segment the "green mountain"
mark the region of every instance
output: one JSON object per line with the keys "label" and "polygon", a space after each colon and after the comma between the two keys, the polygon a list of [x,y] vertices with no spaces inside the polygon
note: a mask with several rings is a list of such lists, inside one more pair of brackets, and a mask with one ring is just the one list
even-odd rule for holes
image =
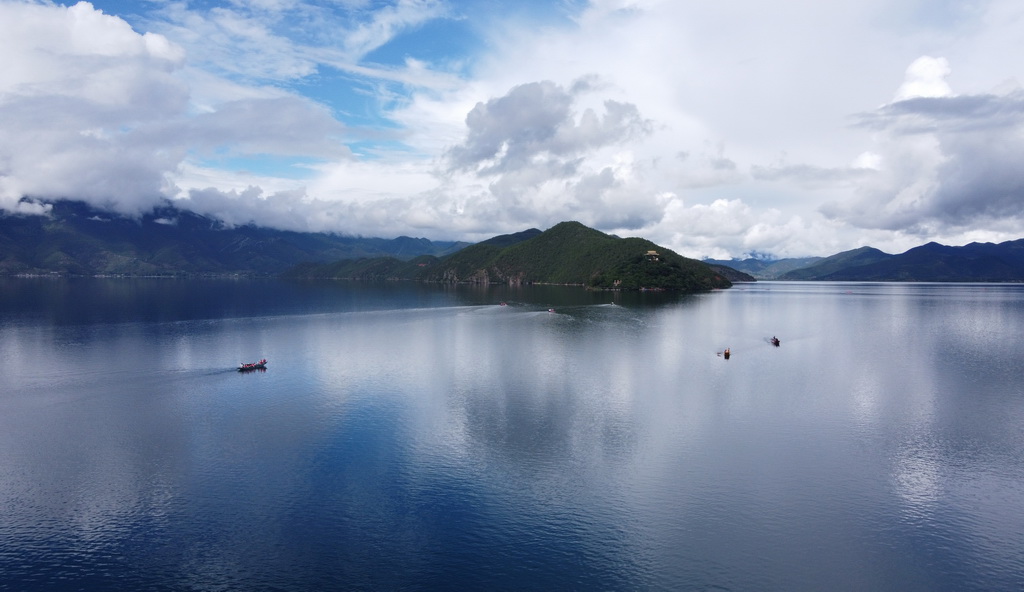
{"label": "green mountain", "polygon": [[747,272],[759,279],[775,279],[789,281],[882,281],[895,282],[906,281],[929,282],[1024,282],[1024,239],[999,243],[973,243],[959,247],[947,246],[932,242],[895,255],[886,253],[871,247],[863,247],[822,258],[768,260],[754,259],[723,261],[705,259],[704,263],[725,265]]}
{"label": "green mountain", "polygon": [[888,254],[872,247],[864,247],[822,258],[786,259],[749,258],[742,260],[718,260],[704,259],[705,263],[729,266],[764,280],[827,281],[1006,282],[1024,282],[1024,239],[999,243],[973,243],[962,246],[947,246],[931,242],[896,255]]}
{"label": "green mountain", "polygon": [[792,270],[781,275],[778,279],[787,280],[809,280],[820,279],[824,276],[828,276],[846,269],[875,263],[893,256],[871,247],[862,247],[843,252],[821,259],[806,267]]}
{"label": "green mountain", "polygon": [[500,247],[507,247],[535,237],[543,233],[535,227],[527,230],[512,234],[496,236],[477,244],[490,245]]}
{"label": "green mountain", "polygon": [[[575,222],[565,222],[543,232],[535,229],[495,237],[474,245],[406,237],[387,239],[282,231],[251,226],[229,227],[216,220],[167,205],[139,218],[119,217],[76,201],[57,201],[48,216],[0,215],[0,275],[227,275],[287,275],[293,277],[348,277],[372,279],[413,279],[426,281],[578,284],[605,287],[692,290],[719,287],[719,279],[728,282],[774,279],[782,280],[1024,282],[1024,239],[997,244],[976,242],[959,248],[929,243],[894,256],[867,246],[824,258],[720,260],[692,261],[643,239],[610,236]],[[657,258],[647,258],[647,251],[657,251]]]}
{"label": "green mountain", "polygon": [[[843,281],[909,281],[934,282],[1024,282],[1024,239],[996,244],[990,243],[973,243],[959,247],[947,246],[932,242],[909,250],[899,255],[886,255],[866,260],[855,260],[843,265],[824,268],[817,265],[801,270],[800,279]],[[798,279],[788,273],[783,279]]]}
{"label": "green mountain", "polygon": [[440,282],[499,283],[521,284],[540,283],[586,285],[597,288],[633,290],[650,289],[694,292],[732,286],[728,275],[741,280],[754,280],[733,270],[715,269],[698,261],[686,258],[644,239],[614,237],[575,222],[563,222],[543,232],[532,229],[521,233],[496,237],[468,247],[442,258],[422,258],[403,264],[385,260],[368,260],[296,267],[286,274],[290,277],[328,277],[364,279],[411,279]]}
{"label": "green mountain", "polygon": [[390,256],[400,260],[408,260],[421,255],[447,255],[468,243],[434,242],[420,238],[401,237],[394,239],[348,237],[330,234],[293,232],[246,226],[229,228],[217,221],[169,205],[136,219],[120,217],[92,208],[82,202],[61,201],[54,203],[49,216],[30,216],[0,215],[0,274],[127,275],[236,274],[276,275],[302,262],[315,261],[322,262],[370,257]]}

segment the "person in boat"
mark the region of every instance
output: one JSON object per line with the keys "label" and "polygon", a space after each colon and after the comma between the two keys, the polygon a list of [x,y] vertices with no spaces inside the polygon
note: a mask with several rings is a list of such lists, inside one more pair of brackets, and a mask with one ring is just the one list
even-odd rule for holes
{"label": "person in boat", "polygon": [[780,345],[780,341],[777,337],[773,336],[771,339],[771,343],[775,346],[779,346]]}
{"label": "person in boat", "polygon": [[726,348],[723,353],[724,358],[729,359],[731,353],[729,348]]}

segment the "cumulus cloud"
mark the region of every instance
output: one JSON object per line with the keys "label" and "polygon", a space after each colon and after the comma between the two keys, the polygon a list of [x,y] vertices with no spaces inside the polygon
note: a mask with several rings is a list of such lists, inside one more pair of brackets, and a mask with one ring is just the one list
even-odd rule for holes
{"label": "cumulus cloud", "polygon": [[821,210],[833,219],[841,219],[863,228],[900,231],[925,236],[1013,220],[1024,224],[1024,173],[1017,162],[1017,156],[1024,148],[1024,91],[1017,89],[1004,94],[955,95],[944,90],[896,101],[859,117],[859,123],[877,133],[878,173],[858,188],[857,194],[847,201],[827,203]]}
{"label": "cumulus cloud", "polygon": [[504,96],[479,103],[466,116],[467,138],[463,143],[451,148],[447,155],[454,170],[474,170],[478,176],[489,176],[518,171],[544,162],[550,174],[565,176],[576,172],[572,160],[587,151],[624,141],[650,132],[651,123],[641,117],[636,106],[608,100],[604,103],[605,113],[601,115],[589,108],[577,117],[573,109],[576,93],[568,91],[551,81],[544,81],[518,85]]}
{"label": "cumulus cloud", "polygon": [[[1024,233],[1019,166],[1024,99],[1016,81],[1024,72],[1008,55],[1024,52],[1023,6],[1011,0],[991,0],[966,13],[948,3],[928,9],[928,18],[888,0],[845,0],[813,6],[801,1],[692,3],[663,0],[581,2],[518,12],[515,18],[495,18],[488,3],[433,0],[281,0],[144,3],[123,20],[84,2],[0,0],[0,210],[45,213],[47,199],[76,198],[134,215],[166,199],[233,224],[255,223],[291,229],[472,240],[573,219],[616,234],[643,236],[690,255],[825,254],[864,244],[913,246],[921,238],[952,241],[1018,237]],[[459,39],[435,36],[438,31],[465,33]],[[928,47],[931,55],[908,53],[908,47]]]}
{"label": "cumulus cloud", "polygon": [[907,69],[904,82],[897,91],[894,101],[898,102],[919,97],[939,97],[950,96],[953,92],[945,80],[951,72],[947,59],[941,58],[936,58],[929,56],[922,56],[913,62]]}
{"label": "cumulus cloud", "polygon": [[777,248],[789,228],[778,211],[773,211],[767,216],[739,199],[719,199],[707,204],[688,204],[676,195],[669,194],[662,197],[665,207],[664,219],[644,231],[658,235],[682,254],[697,257],[727,258],[760,250],[767,245],[777,252]]}
{"label": "cumulus cloud", "polygon": [[629,178],[635,173],[633,164],[618,149],[651,134],[653,123],[643,117],[635,105],[608,99],[601,101],[602,112],[591,108],[576,108],[582,96],[599,92],[600,86],[592,80],[581,80],[567,88],[548,80],[515,86],[502,96],[478,102],[465,118],[466,134],[464,140],[448,149],[445,155],[446,173],[450,178],[465,175],[486,181],[489,193],[504,209],[503,219],[511,223],[541,222],[551,224],[567,218],[601,226],[622,226],[636,228],[662,215],[655,201],[626,189]]}
{"label": "cumulus cloud", "polygon": [[164,173],[172,169],[182,154],[172,146],[151,144],[152,125],[181,112],[187,104],[187,90],[172,74],[180,67],[183,54],[174,44],[157,35],[137,35],[123,20],[97,12],[86,2],[67,8],[44,5],[0,3],[0,51],[11,66],[0,75],[0,170],[0,209],[17,210],[22,197],[48,198],[71,197],[102,201],[129,211],[150,207],[166,187]]}
{"label": "cumulus cloud", "polygon": [[83,199],[124,214],[137,215],[178,194],[177,177],[185,161],[193,157],[262,155],[297,155],[305,159],[347,158],[350,152],[341,140],[346,130],[324,107],[306,99],[273,91],[211,105],[195,114],[190,88],[182,73],[186,57],[182,48],[162,35],[137,33],[122,19],[104,14],[85,2],[69,6],[0,2],[0,51],[12,67],[0,70],[0,195],[0,209],[19,212],[34,211],[22,200]]}

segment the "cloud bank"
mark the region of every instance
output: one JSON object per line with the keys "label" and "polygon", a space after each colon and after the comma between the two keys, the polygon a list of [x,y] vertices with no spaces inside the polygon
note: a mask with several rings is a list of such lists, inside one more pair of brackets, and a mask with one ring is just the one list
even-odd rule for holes
{"label": "cloud bank", "polygon": [[660,0],[522,4],[515,13],[497,13],[482,3],[433,0],[357,1],[287,0],[142,3],[127,13],[122,3],[0,0],[0,195],[0,211],[43,215],[53,199],[80,199],[132,217],[167,202],[233,223],[367,235],[474,240],[571,219],[620,235],[644,236],[690,256],[730,257],[755,252],[786,256],[823,255],[868,244],[896,253],[931,239],[951,244],[1024,237],[1024,174],[1014,159],[1024,146],[1024,93],[1020,86],[1024,6],[1005,0],[970,5],[843,0],[818,7],[791,0],[774,3],[734,0],[708,5]]}

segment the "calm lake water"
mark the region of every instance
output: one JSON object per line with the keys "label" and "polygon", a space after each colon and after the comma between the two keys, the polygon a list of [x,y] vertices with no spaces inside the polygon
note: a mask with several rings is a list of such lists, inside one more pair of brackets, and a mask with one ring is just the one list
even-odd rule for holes
{"label": "calm lake water", "polygon": [[[0,590],[489,590],[976,591],[1024,590],[1024,285],[759,283],[697,296],[595,293],[573,288],[482,288],[331,282],[0,279]],[[238,362],[269,359],[266,372],[238,373]]]}

